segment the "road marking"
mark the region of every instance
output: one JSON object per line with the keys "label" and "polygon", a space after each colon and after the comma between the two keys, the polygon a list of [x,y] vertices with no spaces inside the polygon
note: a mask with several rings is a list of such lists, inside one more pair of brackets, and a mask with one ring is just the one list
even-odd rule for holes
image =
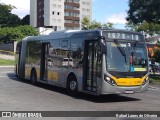
{"label": "road marking", "polygon": [[0,68],[14,68],[14,66],[0,66]]}
{"label": "road marking", "polygon": [[0,78],[12,78],[10,79],[18,78],[15,76],[16,77],[12,76],[14,77],[6,76],[0,76]]}
{"label": "road marking", "polygon": [[160,91],[160,89],[154,89],[148,88],[149,90],[156,91]]}
{"label": "road marking", "polygon": [[149,86],[149,88],[154,89],[159,89],[159,87]]}
{"label": "road marking", "polygon": [[147,89],[151,90],[160,91],[160,88],[158,87],[149,86],[149,88]]}
{"label": "road marking", "polygon": [[0,76],[1,77],[8,77],[6,76]]}
{"label": "road marking", "polygon": [[4,71],[0,72],[1,73],[15,73],[12,71],[5,71],[3,72]]}

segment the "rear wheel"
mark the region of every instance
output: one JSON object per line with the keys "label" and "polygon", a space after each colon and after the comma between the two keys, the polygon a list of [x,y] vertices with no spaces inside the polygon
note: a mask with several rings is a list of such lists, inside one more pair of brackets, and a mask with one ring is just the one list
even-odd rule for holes
{"label": "rear wheel", "polygon": [[30,79],[33,85],[36,85],[37,83],[37,75],[35,70],[32,70],[31,74]]}
{"label": "rear wheel", "polygon": [[75,76],[74,75],[70,75],[68,78],[67,82],[67,86],[68,92],[70,95],[75,96],[77,95],[77,80]]}

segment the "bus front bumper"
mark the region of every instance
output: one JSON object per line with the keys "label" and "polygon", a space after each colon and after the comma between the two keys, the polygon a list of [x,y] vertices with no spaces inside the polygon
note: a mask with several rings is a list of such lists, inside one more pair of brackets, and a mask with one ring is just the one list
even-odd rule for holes
{"label": "bus front bumper", "polygon": [[103,82],[105,83],[102,84],[101,93],[102,94],[130,94],[144,92],[148,90],[149,82],[149,80],[146,84],[139,86],[118,86],[114,85],[116,86],[111,85],[108,83],[104,81]]}

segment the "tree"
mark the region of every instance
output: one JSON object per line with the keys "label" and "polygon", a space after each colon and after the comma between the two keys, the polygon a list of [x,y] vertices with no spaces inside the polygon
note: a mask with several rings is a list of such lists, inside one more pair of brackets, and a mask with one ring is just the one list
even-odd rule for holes
{"label": "tree", "polygon": [[94,20],[95,21],[90,21],[90,19],[86,17],[84,17],[81,22],[82,29],[84,30],[91,29],[98,28],[102,27],[113,28],[113,24],[109,22],[105,24],[103,24]]}
{"label": "tree", "polygon": [[94,20],[93,22],[92,20],[90,27],[89,28],[91,29],[98,28],[102,27],[102,24],[101,23]]}
{"label": "tree", "polygon": [[128,24],[128,26],[129,26],[136,31],[140,32],[141,31],[142,31],[146,34],[150,34],[148,35],[153,36],[155,34],[160,34],[160,24],[153,23],[149,23],[144,21],[143,23],[136,25],[132,25],[131,27],[131,24]]}
{"label": "tree", "polygon": [[90,28],[91,22],[89,18],[85,17],[84,17],[81,22],[82,26],[81,24],[83,30],[84,28],[85,30]]}
{"label": "tree", "polygon": [[126,18],[127,22],[128,20],[127,27],[132,29],[136,31],[142,31],[146,33],[144,34],[148,34],[152,36],[152,35],[156,34],[160,34],[160,6],[159,8],[160,4],[160,1],[158,0],[129,0],[129,4],[128,17]]}
{"label": "tree", "polygon": [[7,19],[6,24],[5,28],[6,27],[15,27],[21,25],[21,21],[19,17],[18,16],[14,14],[10,14]]}
{"label": "tree", "polygon": [[21,34],[25,37],[26,36],[34,36],[38,35],[38,31],[35,30],[35,28],[29,25],[25,25],[23,26],[24,25],[16,27],[20,32],[21,30]]}
{"label": "tree", "polygon": [[12,26],[16,26],[20,25],[20,18],[16,15],[11,13],[12,9],[15,9],[15,7],[11,5],[7,5],[2,3],[0,3],[0,12],[1,10],[0,15],[0,27],[7,27],[8,25],[8,27]]}
{"label": "tree", "polygon": [[[31,36],[38,35],[38,33],[32,26],[26,25],[25,26],[11,27],[5,27],[0,29],[0,35],[2,38],[0,41],[2,42],[4,42],[8,41],[6,42],[19,41],[23,39],[23,38],[27,36]],[[7,38],[3,36],[7,36],[9,38],[5,39]]]}
{"label": "tree", "polygon": [[127,21],[128,21],[134,24],[143,23],[141,22],[145,21],[149,23],[155,23],[160,24],[160,1],[158,0],[129,0],[129,7]]}
{"label": "tree", "polygon": [[113,28],[113,23],[109,22],[105,23],[107,24],[103,24],[104,27]]}
{"label": "tree", "polygon": [[22,18],[21,23],[23,25],[29,25],[30,23],[30,15],[26,15],[26,16]]}
{"label": "tree", "polygon": [[9,43],[9,39],[8,35],[6,36],[0,36],[0,43],[5,43],[5,44]]}

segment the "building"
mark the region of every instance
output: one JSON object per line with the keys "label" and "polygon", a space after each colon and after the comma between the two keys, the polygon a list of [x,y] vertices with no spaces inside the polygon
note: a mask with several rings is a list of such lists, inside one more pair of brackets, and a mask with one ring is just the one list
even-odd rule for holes
{"label": "building", "polygon": [[49,26],[55,28],[56,25],[57,30],[77,30],[81,29],[81,21],[85,15],[87,17],[90,19],[92,18],[92,0],[30,0],[30,25],[32,25],[34,27],[47,27]]}

